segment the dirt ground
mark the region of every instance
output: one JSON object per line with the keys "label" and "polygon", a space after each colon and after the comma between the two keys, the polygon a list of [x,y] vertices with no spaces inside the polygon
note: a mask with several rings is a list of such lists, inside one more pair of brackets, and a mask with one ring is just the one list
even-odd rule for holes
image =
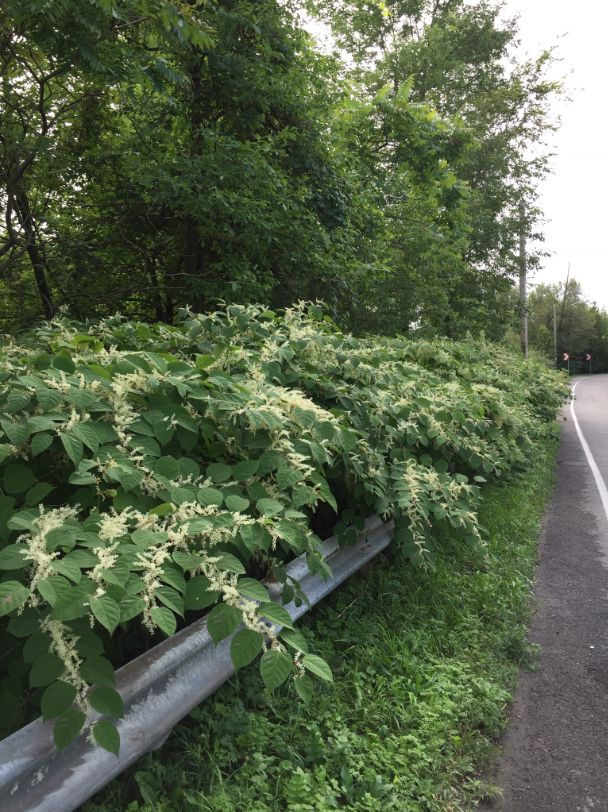
{"label": "dirt ground", "polygon": [[[498,758],[482,776],[503,789],[503,796],[480,807],[485,812],[608,812],[608,572],[604,550],[608,547],[608,525],[598,494],[568,409],[558,461],[558,485],[545,521],[536,589],[539,606],[528,640],[541,646],[538,668],[531,672],[522,672],[518,691],[512,706],[511,724],[502,739]],[[608,404],[597,427],[599,443],[608,443]]]}

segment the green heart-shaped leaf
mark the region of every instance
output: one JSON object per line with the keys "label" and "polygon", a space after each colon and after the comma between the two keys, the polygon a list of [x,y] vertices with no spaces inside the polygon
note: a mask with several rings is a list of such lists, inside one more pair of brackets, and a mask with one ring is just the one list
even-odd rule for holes
{"label": "green heart-shaped leaf", "polygon": [[97,712],[116,718],[124,718],[124,707],[122,698],[118,692],[113,688],[109,687],[99,687],[90,693],[88,698],[91,705]]}
{"label": "green heart-shaped leaf", "polygon": [[207,628],[216,645],[235,631],[243,619],[241,611],[236,608],[225,603],[222,603],[214,608],[209,614],[207,618]]}
{"label": "green heart-shaped leaf", "polygon": [[41,699],[41,708],[43,716],[43,721],[47,721],[56,717],[67,711],[76,699],[76,687],[63,681],[56,681],[49,685],[44,692]]}
{"label": "green heart-shaped leaf", "polygon": [[258,655],[262,648],[263,644],[263,639],[261,634],[249,629],[242,629],[236,633],[231,642],[230,651],[231,658],[236,670],[249,664]]}
{"label": "green heart-shaped leaf", "polygon": [[66,748],[78,735],[84,726],[86,719],[86,715],[82,712],[72,708],[68,708],[58,719],[54,726],[53,735],[55,743],[59,752]]}
{"label": "green heart-shaped leaf", "polygon": [[105,594],[97,598],[91,598],[90,604],[92,612],[98,621],[112,634],[121,619],[121,611],[118,604],[108,595]]}
{"label": "green heart-shaped leaf", "polygon": [[271,649],[263,653],[260,666],[262,678],[268,690],[271,691],[283,684],[293,671],[293,664],[292,659],[289,654]]}
{"label": "green heart-shaped leaf", "polygon": [[120,736],[116,726],[107,720],[96,722],[92,728],[93,737],[98,745],[107,751],[118,757],[120,749]]}

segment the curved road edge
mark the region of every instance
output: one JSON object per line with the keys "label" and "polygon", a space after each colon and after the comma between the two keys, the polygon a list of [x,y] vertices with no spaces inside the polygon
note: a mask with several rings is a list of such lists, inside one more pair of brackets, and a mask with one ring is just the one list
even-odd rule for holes
{"label": "curved road edge", "polygon": [[529,641],[540,645],[539,669],[532,673],[523,672],[512,704],[510,725],[500,741],[500,755],[482,777],[502,788],[504,794],[479,808],[499,812],[608,812],[608,770],[606,766],[606,742],[608,730],[608,488],[608,375],[596,375],[574,382],[575,400],[564,411],[565,420],[557,465],[558,483],[546,517],[540,544],[536,596],[540,605],[529,632]]}

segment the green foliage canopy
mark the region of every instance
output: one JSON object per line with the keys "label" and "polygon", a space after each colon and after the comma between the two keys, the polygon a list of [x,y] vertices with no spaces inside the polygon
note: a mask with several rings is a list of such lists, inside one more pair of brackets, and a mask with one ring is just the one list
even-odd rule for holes
{"label": "green foliage canopy", "polygon": [[[508,315],[508,290],[517,267],[514,249],[518,230],[536,231],[535,185],[548,166],[546,149],[530,159],[526,145],[540,144],[553,125],[547,105],[560,86],[545,79],[552,57],[506,68],[516,26],[499,22],[494,4],[390,3],[385,17],[377,4],[352,2],[318,6],[355,62],[352,66],[318,51],[290,6],[271,0],[219,0],[213,3],[172,4],[162,0],[131,0],[125,3],[19,3],[3,0],[1,21],[0,164],[0,262],[1,318],[10,329],[28,326],[41,315],[51,317],[66,303],[76,318],[105,317],[119,309],[133,318],[173,323],[181,306],[206,311],[219,298],[244,304],[255,300],[284,307],[299,299],[325,298],[340,324],[358,334],[411,331],[459,337],[469,331],[501,337]],[[527,204],[523,225],[518,212],[522,200]]]}
{"label": "green foliage canopy", "polygon": [[[371,95],[386,87],[394,97],[405,82],[411,81],[411,102],[427,105],[449,120],[456,117],[460,128],[467,127],[476,144],[454,168],[459,182],[450,187],[454,195],[467,184],[466,236],[461,229],[440,232],[441,240],[420,239],[421,229],[392,227],[386,237],[387,266],[394,272],[387,277],[381,300],[388,304],[389,313],[376,316],[364,310],[360,317],[369,319],[371,331],[405,331],[412,322],[434,334],[458,336],[469,330],[500,338],[513,311],[508,294],[512,279],[518,274],[517,239],[522,230],[530,240],[542,241],[542,213],[538,207],[538,184],[549,170],[550,149],[547,141],[559,122],[551,110],[551,101],[564,90],[560,82],[548,79],[555,61],[552,50],[544,51],[536,58],[519,61],[512,53],[517,41],[517,20],[501,19],[502,5],[492,2],[401,0],[373,4],[363,0],[310,0],[309,9],[328,24],[338,44],[350,57],[344,71]],[[537,248],[528,255],[529,271],[539,266],[544,252]],[[392,203],[385,208],[387,218],[410,216],[393,208]],[[524,204],[525,216],[520,216],[520,204]],[[399,180],[398,172],[390,180]]]}
{"label": "green foliage canopy", "polygon": [[[5,0],[0,5],[0,128],[0,197],[3,213],[0,235],[0,276],[7,286],[9,308],[18,309],[17,300],[25,303],[26,314],[34,309],[28,302],[35,291],[47,319],[55,313],[58,280],[53,278],[55,253],[69,252],[69,238],[61,226],[80,219],[74,197],[65,191],[83,186],[83,164],[100,159],[91,155],[100,130],[108,126],[107,113],[113,102],[113,91],[137,88],[159,92],[170,86],[178,86],[188,80],[173,61],[160,54],[167,43],[178,43],[183,47],[208,47],[211,43],[207,25],[197,16],[203,3],[169,3],[164,0],[102,0],[84,4],[73,0],[23,3]],[[60,269],[63,278],[69,267]]]}

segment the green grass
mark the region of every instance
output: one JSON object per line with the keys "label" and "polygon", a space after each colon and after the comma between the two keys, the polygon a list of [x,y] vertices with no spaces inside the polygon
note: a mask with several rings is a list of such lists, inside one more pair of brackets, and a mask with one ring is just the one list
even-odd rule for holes
{"label": "green grass", "polygon": [[180,812],[187,810],[206,812],[319,812],[336,809],[370,812],[392,809],[408,812],[471,809],[490,789],[474,778],[474,770],[487,760],[494,740],[506,723],[510,690],[515,687],[518,669],[527,652],[526,631],[533,607],[531,596],[540,521],[554,485],[555,443],[525,471],[498,485],[486,485],[479,518],[488,539],[487,557],[479,558],[446,529],[436,534],[436,569],[420,570],[387,554],[379,557],[301,621],[299,626],[315,650],[330,662],[336,682],[317,686],[310,706],[300,703],[291,684],[269,696],[264,690],[257,665],[244,670],[178,726],[162,748],[144,758],[85,805],[80,812]]}

